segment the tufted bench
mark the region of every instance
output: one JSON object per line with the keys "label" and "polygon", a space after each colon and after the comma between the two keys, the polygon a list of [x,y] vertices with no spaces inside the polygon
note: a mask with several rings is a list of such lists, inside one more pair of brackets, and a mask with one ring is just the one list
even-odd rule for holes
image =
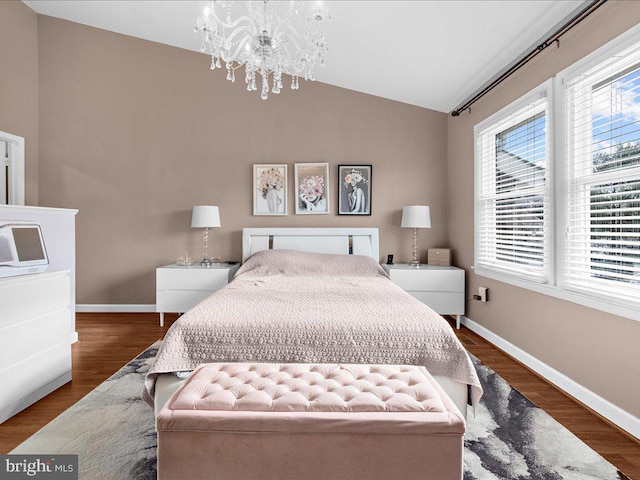
{"label": "tufted bench", "polygon": [[461,479],[465,422],[459,411],[425,368],[417,366],[311,364],[276,364],[217,363],[200,365],[162,408],[157,419],[158,441],[158,478],[162,480],[175,479],[301,480],[374,479]]}

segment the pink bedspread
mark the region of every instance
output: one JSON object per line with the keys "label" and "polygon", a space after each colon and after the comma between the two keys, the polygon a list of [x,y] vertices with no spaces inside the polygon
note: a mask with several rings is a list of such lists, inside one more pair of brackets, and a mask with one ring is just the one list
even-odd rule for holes
{"label": "pink bedspread", "polygon": [[192,370],[204,362],[341,363],[408,365],[423,365],[433,375],[443,375],[470,386],[472,405],[476,405],[482,394],[482,389],[470,358],[446,321],[438,314],[391,282],[378,264],[369,257],[358,256],[314,254],[282,250],[271,250],[253,255],[240,269],[231,283],[203,301],[176,321],[167,333],[155,361],[146,378],[143,398],[152,405],[157,374]]}

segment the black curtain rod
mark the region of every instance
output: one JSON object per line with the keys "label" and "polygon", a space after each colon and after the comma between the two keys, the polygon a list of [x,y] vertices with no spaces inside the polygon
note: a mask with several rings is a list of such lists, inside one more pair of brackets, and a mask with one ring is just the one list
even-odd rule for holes
{"label": "black curtain rod", "polygon": [[554,43],[559,47],[561,37],[607,2],[609,0],[594,0],[571,19],[540,44],[532,50],[484,88],[478,93],[455,110],[451,112],[452,117],[458,116],[463,112],[468,109],[481,98],[534,58],[548,47]]}

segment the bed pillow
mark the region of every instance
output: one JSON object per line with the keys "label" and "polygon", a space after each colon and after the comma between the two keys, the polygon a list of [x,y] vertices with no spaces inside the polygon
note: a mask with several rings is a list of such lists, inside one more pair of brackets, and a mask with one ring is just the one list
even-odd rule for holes
{"label": "bed pillow", "polygon": [[311,253],[292,250],[277,249],[273,250],[266,250],[258,252],[249,257],[237,272],[236,278],[242,275],[253,276],[288,275],[294,276],[323,275],[376,276],[387,277],[386,273],[374,259],[367,256]]}

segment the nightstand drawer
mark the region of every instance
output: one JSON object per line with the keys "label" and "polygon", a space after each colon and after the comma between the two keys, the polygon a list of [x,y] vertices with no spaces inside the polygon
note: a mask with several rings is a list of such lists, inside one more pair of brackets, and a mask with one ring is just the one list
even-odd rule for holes
{"label": "nightstand drawer", "polygon": [[464,291],[464,270],[459,269],[453,270],[438,270],[426,269],[422,270],[418,269],[412,270],[397,270],[393,269],[390,273],[391,280],[406,291],[456,292],[460,292]]}
{"label": "nightstand drawer", "polygon": [[224,264],[208,267],[204,267],[199,264],[188,266],[180,266],[176,264],[156,268],[156,312],[160,312],[160,325],[164,326],[164,312],[173,312],[184,313],[206,298],[227,285],[239,268],[239,265]]}
{"label": "nightstand drawer", "polygon": [[428,292],[408,291],[406,292],[422,302],[441,315],[450,314],[460,315],[464,314],[464,296],[457,292]]}
{"label": "nightstand drawer", "polygon": [[158,290],[156,293],[156,312],[171,312],[184,313],[215,292],[212,290]]}
{"label": "nightstand drawer", "polygon": [[230,279],[229,276],[236,272],[225,267],[225,269],[215,269],[163,268],[157,269],[156,284],[157,290],[168,290],[172,289],[179,290],[206,290],[215,291],[227,285]]}

